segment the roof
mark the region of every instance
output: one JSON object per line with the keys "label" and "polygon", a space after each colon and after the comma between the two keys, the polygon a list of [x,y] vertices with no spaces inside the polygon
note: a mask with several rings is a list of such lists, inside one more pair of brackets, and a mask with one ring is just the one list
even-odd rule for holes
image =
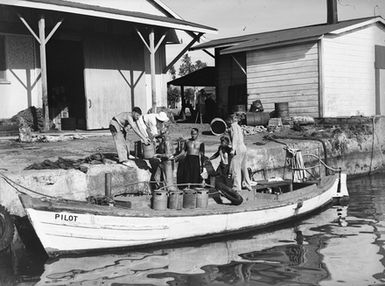
{"label": "roof", "polygon": [[215,33],[217,29],[203,25],[182,20],[177,18],[161,16],[139,12],[133,11],[122,10],[106,7],[91,5],[77,2],[73,2],[62,0],[0,0],[0,4],[12,6],[46,10],[63,12],[110,19],[156,26],[169,28],[188,31],[204,33]]}
{"label": "roof", "polygon": [[380,22],[385,25],[384,19],[380,17],[369,17],[365,18],[355,19],[343,21],[333,24],[320,24],[293,28],[259,33],[235,37],[225,38],[215,40],[205,43],[200,44],[192,48],[192,50],[212,48],[226,48],[220,52],[222,54],[226,54],[258,49],[259,48],[265,48],[269,46],[276,46],[286,44],[293,42],[298,42],[309,40],[315,40],[326,34],[338,34],[358,28],[363,26],[372,24],[376,22]]}
{"label": "roof", "polygon": [[205,67],[191,73],[177,79],[173,80],[167,83],[176,86],[215,86],[215,67]]}

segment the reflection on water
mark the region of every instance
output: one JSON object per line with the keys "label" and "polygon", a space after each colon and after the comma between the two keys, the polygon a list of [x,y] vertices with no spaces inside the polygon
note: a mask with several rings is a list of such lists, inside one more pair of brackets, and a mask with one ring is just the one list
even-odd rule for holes
{"label": "reflection on water", "polygon": [[262,233],[252,233],[199,244],[158,249],[146,251],[108,254],[86,257],[70,257],[47,261],[39,255],[24,251],[20,253],[1,253],[0,258],[0,285],[163,285],[348,285],[376,285],[385,283],[385,275],[384,240],[382,236],[385,232],[385,176],[379,175],[354,179],[348,182],[351,199],[348,207],[334,206],[302,221]]}

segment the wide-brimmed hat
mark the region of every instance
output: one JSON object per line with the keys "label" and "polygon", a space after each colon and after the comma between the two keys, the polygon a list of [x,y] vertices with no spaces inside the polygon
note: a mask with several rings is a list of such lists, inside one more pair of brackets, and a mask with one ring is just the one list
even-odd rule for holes
{"label": "wide-brimmed hat", "polygon": [[156,116],[156,117],[159,121],[166,122],[169,120],[169,119],[166,113],[162,111],[163,112],[159,112]]}

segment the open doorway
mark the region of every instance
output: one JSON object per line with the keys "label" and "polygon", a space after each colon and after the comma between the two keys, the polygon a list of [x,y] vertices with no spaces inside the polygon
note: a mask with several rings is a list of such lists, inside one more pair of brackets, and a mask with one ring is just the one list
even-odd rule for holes
{"label": "open doorway", "polygon": [[84,65],[82,43],[78,41],[58,40],[51,40],[47,46],[47,70],[48,92],[48,98],[50,114],[50,118],[57,129],[65,130],[82,129],[86,129],[86,104],[84,88]]}

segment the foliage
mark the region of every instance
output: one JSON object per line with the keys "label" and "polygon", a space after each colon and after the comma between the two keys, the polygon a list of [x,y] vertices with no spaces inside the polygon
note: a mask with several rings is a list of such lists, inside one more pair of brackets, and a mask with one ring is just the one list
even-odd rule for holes
{"label": "foliage", "polygon": [[182,62],[179,68],[179,76],[184,76],[190,73],[207,66],[208,65],[204,62],[203,62],[200,60],[195,61],[195,63],[192,63],[191,58],[188,54],[185,54],[182,58]]}
{"label": "foliage", "polygon": [[172,80],[176,79],[176,71],[174,65],[172,65],[169,70],[170,75],[171,73]]}

